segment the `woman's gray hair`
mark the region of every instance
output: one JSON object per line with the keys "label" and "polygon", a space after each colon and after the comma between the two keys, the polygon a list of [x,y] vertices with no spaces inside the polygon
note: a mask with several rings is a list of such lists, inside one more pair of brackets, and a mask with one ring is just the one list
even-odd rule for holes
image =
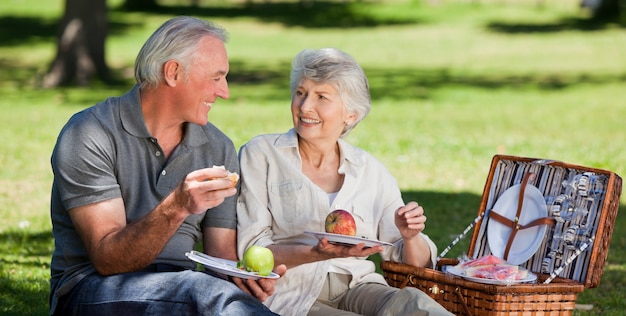
{"label": "woman's gray hair", "polygon": [[291,96],[293,97],[301,81],[305,79],[324,84],[330,84],[337,89],[347,112],[351,114],[356,114],[357,118],[355,122],[346,125],[340,137],[344,137],[362,120],[367,116],[371,109],[371,100],[368,80],[363,70],[353,57],[342,51],[334,48],[323,48],[318,50],[308,49],[302,51],[295,56],[292,62],[292,68],[290,76],[290,84]]}
{"label": "woman's gray hair", "polygon": [[164,79],[163,66],[168,60],[177,60],[181,65],[185,73],[194,60],[194,54],[201,39],[206,36],[213,36],[225,43],[228,39],[228,35],[225,29],[213,23],[196,18],[187,16],[178,16],[167,21],[155,31],[145,43],[139,52],[135,64],[135,77],[137,82],[141,88],[152,88],[157,86]]}

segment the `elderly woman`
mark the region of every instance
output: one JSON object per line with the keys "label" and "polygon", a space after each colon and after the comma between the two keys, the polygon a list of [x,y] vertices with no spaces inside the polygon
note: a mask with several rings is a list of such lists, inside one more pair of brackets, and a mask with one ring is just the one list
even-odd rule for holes
{"label": "elderly woman", "polygon": [[[252,245],[266,246],[273,251],[276,264],[286,264],[289,270],[276,284],[275,294],[264,303],[274,311],[283,315],[451,315],[443,307],[415,288],[398,289],[388,286],[382,276],[375,272],[375,265],[366,257],[381,252],[382,258],[424,267],[432,266],[436,255],[436,246],[423,232],[426,219],[422,207],[414,202],[404,204],[397,182],[384,166],[371,155],[347,143],[343,138],[369,113],[371,105],[368,82],[363,70],[352,57],[337,49],[327,48],[318,50],[304,50],[293,59],[291,75],[291,109],[294,128],[285,133],[257,136],[242,147],[240,153],[242,184],[238,205],[238,250],[241,257],[246,249]],[[335,209],[349,210],[355,220],[359,237],[387,242],[393,245],[366,247],[364,243],[353,245],[332,244],[325,238],[318,239],[304,232],[324,232],[326,216]]]}

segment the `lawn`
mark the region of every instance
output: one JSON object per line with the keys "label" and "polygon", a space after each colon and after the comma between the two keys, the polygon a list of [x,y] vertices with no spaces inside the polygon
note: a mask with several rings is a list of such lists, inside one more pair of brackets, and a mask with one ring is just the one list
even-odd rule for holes
{"label": "lawn", "polygon": [[[397,178],[406,200],[416,200],[425,207],[428,217],[427,232],[442,250],[475,217],[493,154],[501,154],[550,159],[609,170],[626,176],[626,134],[623,129],[626,112],[626,35],[624,26],[610,22],[593,22],[578,8],[577,1],[495,0],[312,2],[303,7],[299,2],[200,1],[198,9],[167,0],[168,9],[157,12],[125,12],[113,9],[119,1],[109,1],[111,30],[107,43],[107,60],[116,75],[127,84],[106,87],[96,81],[90,88],[37,89],[37,83],[54,55],[55,27],[63,9],[63,0],[6,0],[0,3],[0,114],[0,315],[46,315],[50,256],[53,248],[48,206],[52,176],[48,160],[58,132],[71,114],[109,96],[121,94],[131,86],[133,60],[145,38],[168,17],[180,14],[195,15],[218,22],[229,30],[231,38],[227,46],[231,62],[230,83],[231,99],[217,102],[208,118],[231,136],[237,147],[259,133],[282,132],[290,127],[288,76],[291,58],[301,49],[334,46],[347,51],[361,63],[370,80],[373,103],[372,112],[347,139],[378,157]],[[626,307],[623,297],[626,286],[626,218],[619,214],[600,288],[584,290],[576,302],[592,310],[577,310],[574,315],[622,315]],[[468,241],[464,239],[448,256],[458,256],[467,248]],[[624,211],[625,197],[621,198],[620,214]]]}

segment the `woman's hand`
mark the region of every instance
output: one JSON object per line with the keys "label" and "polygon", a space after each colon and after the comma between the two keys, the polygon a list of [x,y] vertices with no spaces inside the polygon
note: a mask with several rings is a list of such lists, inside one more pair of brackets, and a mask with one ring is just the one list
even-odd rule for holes
{"label": "woman's hand", "polygon": [[424,214],[423,208],[415,202],[409,202],[408,204],[402,207],[398,208],[395,215],[395,224],[399,230],[404,240],[405,239],[410,239],[414,238],[420,234],[425,228],[425,223],[427,218]]}
{"label": "woman's hand", "polygon": [[[256,297],[259,301],[263,302],[270,296],[274,293],[275,284],[278,279],[262,278],[257,280],[249,279],[244,279],[233,277],[232,279],[235,284],[241,289],[245,292],[250,294]],[[287,267],[282,264],[275,267],[274,272],[282,277],[286,273]]]}
{"label": "woman's hand", "polygon": [[415,202],[409,202],[408,204],[397,209],[395,216],[395,224],[398,228],[402,236],[404,245],[403,250],[403,262],[420,267],[428,267],[432,266],[430,249],[428,244],[424,239],[420,237],[420,233],[424,230],[426,219],[423,208]]}
{"label": "woman's hand", "polygon": [[383,250],[382,246],[366,247],[364,243],[360,243],[356,245],[344,245],[329,243],[326,238],[322,238],[318,243],[313,249],[326,259],[338,258],[353,257],[367,257],[376,253],[382,252]]}

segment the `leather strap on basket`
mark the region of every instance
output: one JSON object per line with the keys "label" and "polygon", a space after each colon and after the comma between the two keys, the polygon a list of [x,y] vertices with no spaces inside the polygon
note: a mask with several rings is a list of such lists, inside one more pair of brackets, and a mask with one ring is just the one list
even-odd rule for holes
{"label": "leather strap on basket", "polygon": [[[473,316],[471,311],[461,291],[460,287],[456,287],[454,291],[455,295],[456,295],[458,300],[464,311],[466,316]],[[402,289],[409,285],[414,286],[416,285],[415,276],[414,274],[408,273],[398,288]]]}
{"label": "leather strap on basket", "polygon": [[469,308],[466,302],[465,298],[461,292],[460,288],[458,287],[456,288],[455,289],[455,293],[462,306],[464,311],[467,316],[472,316],[472,313]]}
{"label": "leather strap on basket", "polygon": [[[457,298],[465,313],[465,315],[469,316],[473,316],[471,311],[461,291],[460,287],[456,287],[454,292],[457,297]],[[402,289],[410,285],[414,286],[416,284],[414,275],[410,273],[408,273],[405,278],[403,282],[400,284],[399,288]]]}
{"label": "leather strap on basket", "polygon": [[535,178],[536,175],[532,173],[527,173],[524,177],[521,183],[516,214],[513,220],[511,220],[499,214],[492,209],[489,213],[489,217],[512,229],[512,230],[508,239],[503,257],[504,260],[507,260],[509,252],[516,234],[519,230],[541,225],[555,225],[555,219],[550,217],[538,218],[525,225],[520,225],[519,220],[523,205],[525,190],[528,183]]}

